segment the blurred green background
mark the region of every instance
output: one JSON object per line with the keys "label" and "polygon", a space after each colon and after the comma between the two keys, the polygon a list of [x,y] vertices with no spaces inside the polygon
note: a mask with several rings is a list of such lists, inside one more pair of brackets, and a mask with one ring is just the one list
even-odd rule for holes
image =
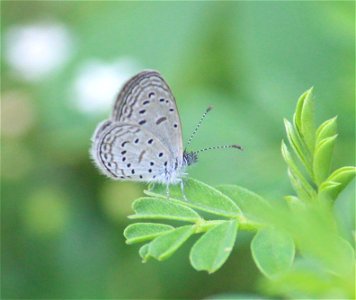
{"label": "blurred green background", "polygon": [[334,167],[354,164],[355,20],[355,2],[98,2],[2,1],[1,114],[1,248],[2,298],[201,298],[224,293],[259,293],[258,282],[260,276],[250,257],[248,234],[239,235],[236,249],[221,270],[212,275],[194,271],[188,261],[189,243],[169,260],[161,263],[151,261],[143,265],[137,253],[138,246],[126,246],[122,232],[128,224],[132,201],[141,195],[145,185],[112,181],[99,174],[89,157],[90,138],[98,122],[107,117],[116,94],[124,81],[142,69],[158,69],[169,83],[176,97],[186,139],[208,104],[214,107],[191,146],[192,150],[211,145],[238,143],[245,147],[245,152],[219,151],[201,154],[199,163],[188,170],[190,175],[209,184],[231,183],[241,185],[272,199],[279,199],[284,195],[292,192],[280,152],[280,141],[284,136],[283,117],[291,118],[297,99],[302,92],[314,85],[318,123],[337,114],[339,131]]}

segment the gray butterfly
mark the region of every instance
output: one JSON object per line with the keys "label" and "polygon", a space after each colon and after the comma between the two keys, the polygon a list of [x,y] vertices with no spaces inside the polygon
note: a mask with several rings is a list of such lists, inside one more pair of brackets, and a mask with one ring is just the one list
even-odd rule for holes
{"label": "gray butterfly", "polygon": [[[99,124],[92,138],[91,154],[97,167],[107,176],[116,180],[125,180],[160,183],[167,185],[167,196],[169,192],[168,185],[180,183],[183,192],[183,178],[186,167],[197,161],[197,154],[205,150],[221,148],[242,148],[237,145],[210,147],[198,151],[186,152],[183,147],[181,124],[175,100],[173,95],[168,85],[158,71],[144,70],[127,81],[117,97],[110,119]],[[191,141],[210,108],[208,108],[190,137],[188,145]]]}

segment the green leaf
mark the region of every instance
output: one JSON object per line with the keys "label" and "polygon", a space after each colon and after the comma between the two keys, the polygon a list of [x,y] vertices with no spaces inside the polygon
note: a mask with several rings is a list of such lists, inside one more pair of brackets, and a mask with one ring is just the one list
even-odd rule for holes
{"label": "green leaf", "polygon": [[140,257],[142,258],[142,262],[144,263],[148,261],[149,257],[149,247],[150,243],[146,244],[140,247],[139,252]]}
{"label": "green leaf", "polygon": [[337,135],[337,122],[336,124],[337,117],[335,117],[326,121],[320,125],[316,132],[316,145],[320,144],[321,141],[326,138],[334,136],[336,133]]}
{"label": "green leaf", "polygon": [[289,168],[289,172],[288,174],[290,178],[290,180],[295,190],[301,198],[302,199],[306,200],[310,200],[316,197],[316,193],[312,186],[311,186],[301,173],[293,160],[289,151],[283,140],[282,139],[281,149],[282,155],[287,164]]}
{"label": "green leaf", "polygon": [[146,218],[144,219],[162,219],[177,220],[191,222],[195,222],[201,219],[199,215],[195,211],[188,207],[178,203],[165,199],[159,198],[155,198],[143,197],[134,201],[133,206],[133,210],[135,211],[135,215],[128,216],[132,219]]}
{"label": "green leaf", "polygon": [[164,224],[150,223],[135,223],[137,224],[132,224],[127,227],[124,231],[124,235],[126,239],[126,243],[129,244],[146,241],[146,240],[150,240],[168,231],[170,231],[175,228],[174,227],[169,225]]}
{"label": "green leaf", "polygon": [[284,198],[290,208],[294,210],[297,209],[303,208],[305,207],[305,203],[300,200],[300,198],[290,195],[288,195],[284,197]]}
{"label": "green leaf", "polygon": [[332,155],[337,135],[335,135],[321,140],[316,146],[315,151],[313,164],[313,168],[314,180],[317,185],[320,185],[327,177],[329,173],[331,163]]}
{"label": "green leaf", "polygon": [[294,258],[295,252],[294,242],[291,237],[275,229],[271,228],[264,228],[259,231],[255,236],[252,241],[251,246],[252,255],[255,262],[257,266],[264,275],[268,277],[273,277],[288,270],[291,266]]}
{"label": "green leaf", "polygon": [[166,259],[170,256],[190,237],[194,232],[194,225],[186,225],[177,228],[169,232],[158,237],[149,244],[149,255],[155,258],[160,261]]}
{"label": "green leaf", "polygon": [[298,101],[294,118],[295,127],[307,146],[310,152],[313,153],[315,141],[314,142],[315,136],[314,113],[314,103],[312,99],[312,94],[313,88],[309,89],[309,90],[302,94]]}
{"label": "green leaf", "polygon": [[246,218],[253,221],[259,222],[263,222],[266,211],[270,209],[270,206],[267,200],[266,200],[257,194],[245,188],[239,186],[233,185],[221,185],[216,188],[235,202],[241,209]]}
{"label": "green leaf", "polygon": [[356,168],[352,166],[347,166],[338,169],[333,172],[321,185],[319,191],[320,194],[326,194],[333,200],[335,200],[339,194],[355,176],[356,174]]}
{"label": "green leaf", "polygon": [[[184,180],[184,191],[187,201],[181,200],[177,200],[186,205],[203,211],[222,216],[227,217],[234,218],[242,214],[238,206],[228,197],[216,189],[195,179],[188,178]],[[181,190],[179,186],[170,186],[170,197],[177,199],[184,199]],[[165,195],[165,191],[164,186],[160,185],[155,187],[154,191],[146,191],[146,194],[150,195],[163,197]]]}
{"label": "green leaf", "polygon": [[307,151],[305,151],[305,146],[303,145],[303,141],[299,138],[294,129],[292,125],[288,120],[284,119],[285,128],[288,140],[294,152],[307,171],[311,174],[312,174],[311,166],[310,168],[311,162],[310,153]]}
{"label": "green leaf", "polygon": [[299,199],[302,199],[303,201],[307,200],[309,201],[314,198],[313,197],[304,187],[302,183],[298,177],[296,176],[295,175],[291,169],[289,168],[287,171],[289,179]]}
{"label": "green leaf", "polygon": [[348,292],[348,287],[344,280],[330,272],[325,272],[325,269],[314,258],[314,260],[302,258],[298,258],[295,262],[290,270],[271,280],[266,281],[262,283],[268,293],[272,294],[287,295],[292,299],[354,299],[354,284]]}
{"label": "green leaf", "polygon": [[213,273],[221,267],[227,259],[231,252],[233,248],[235,242],[237,231],[237,221],[227,221],[211,229],[204,234],[194,245],[191,250],[190,255],[190,260],[193,267],[198,271],[203,270]]}

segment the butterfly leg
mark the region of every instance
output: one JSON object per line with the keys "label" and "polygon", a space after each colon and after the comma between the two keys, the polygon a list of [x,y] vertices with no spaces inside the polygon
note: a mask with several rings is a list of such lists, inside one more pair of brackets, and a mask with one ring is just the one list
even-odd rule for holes
{"label": "butterfly leg", "polygon": [[180,181],[180,187],[182,195],[184,200],[188,202],[188,200],[185,194],[184,189],[184,182],[182,178]]}
{"label": "butterfly leg", "polygon": [[166,184],[166,194],[167,200],[169,200],[170,196],[169,184]]}
{"label": "butterfly leg", "polygon": [[149,192],[153,192],[155,185],[154,181],[153,183],[149,184],[148,189]]}

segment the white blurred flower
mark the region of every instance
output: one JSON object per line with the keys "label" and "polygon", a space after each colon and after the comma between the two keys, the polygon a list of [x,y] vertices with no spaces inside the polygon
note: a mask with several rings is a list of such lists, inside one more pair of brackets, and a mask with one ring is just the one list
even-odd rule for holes
{"label": "white blurred flower", "polygon": [[133,59],[124,57],[113,63],[107,63],[95,60],[92,60],[85,63],[80,69],[74,83],[74,104],[77,109],[85,113],[93,114],[99,114],[108,110],[112,107],[115,97],[122,86],[129,78],[131,76],[139,70],[138,63]]}
{"label": "white blurred flower", "polygon": [[5,35],[5,58],[7,62],[13,69],[16,73],[25,79],[31,81],[37,81],[43,78],[63,65],[68,59],[72,51],[72,40],[68,31],[63,25],[57,24],[36,24],[25,26],[15,26],[10,28]]}

